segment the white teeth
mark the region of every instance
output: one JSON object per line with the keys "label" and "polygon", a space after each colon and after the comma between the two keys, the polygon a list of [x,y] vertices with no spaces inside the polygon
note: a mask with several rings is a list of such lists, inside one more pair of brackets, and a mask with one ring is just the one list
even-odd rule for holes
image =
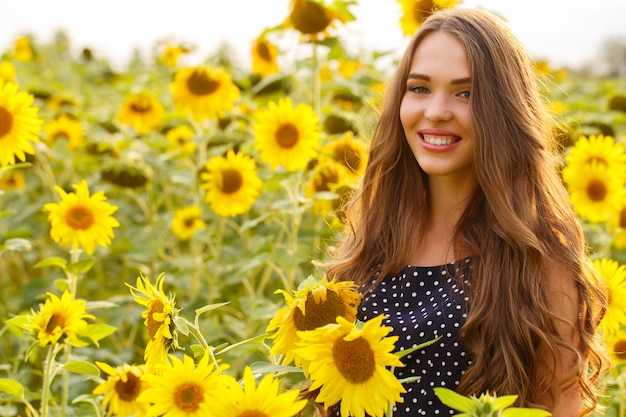
{"label": "white teeth", "polygon": [[449,145],[453,144],[456,140],[457,139],[428,136],[424,135],[423,137],[424,141],[432,145],[438,145],[436,146],[445,145]]}

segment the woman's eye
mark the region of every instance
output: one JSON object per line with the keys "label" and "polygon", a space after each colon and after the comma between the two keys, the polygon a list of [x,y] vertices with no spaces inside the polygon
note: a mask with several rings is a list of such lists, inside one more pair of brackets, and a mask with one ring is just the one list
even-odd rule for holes
{"label": "woman's eye", "polygon": [[429,92],[428,88],[421,86],[415,86],[408,88],[412,91],[416,93],[422,94],[426,94]]}
{"label": "woman's eye", "polygon": [[460,92],[459,95],[460,96],[463,98],[468,99],[470,98],[470,90],[467,90]]}

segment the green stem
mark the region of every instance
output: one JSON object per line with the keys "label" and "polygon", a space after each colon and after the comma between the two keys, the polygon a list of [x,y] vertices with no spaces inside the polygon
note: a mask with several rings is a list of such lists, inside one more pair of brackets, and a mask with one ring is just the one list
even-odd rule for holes
{"label": "green stem", "polygon": [[[62,373],[62,398],[61,403],[62,411],[61,415],[64,417],[67,416],[67,410],[69,399],[69,386],[70,380],[69,382],[70,377],[69,373],[66,371]],[[64,359],[63,359],[66,364],[70,361],[71,349],[72,346],[67,342],[64,346]]]}
{"label": "green stem", "polygon": [[41,417],[48,417],[48,409],[50,398],[50,388],[54,377],[53,373],[54,359],[55,358],[57,345],[50,345],[44,364],[43,385],[42,395],[41,402]]}

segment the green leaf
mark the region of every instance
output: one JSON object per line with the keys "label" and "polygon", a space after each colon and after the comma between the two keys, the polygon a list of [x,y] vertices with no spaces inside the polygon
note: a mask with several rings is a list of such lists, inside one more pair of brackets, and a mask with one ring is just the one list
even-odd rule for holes
{"label": "green leaf", "polygon": [[41,268],[51,266],[57,266],[64,270],[66,269],[67,264],[67,260],[63,258],[57,257],[50,257],[45,259],[44,259],[34,265],[34,268]]}
{"label": "green leaf", "polygon": [[504,417],[547,417],[552,415],[552,414],[544,410],[529,408],[519,408],[514,407],[506,409],[502,412],[501,416]]}
{"label": "green leaf", "polygon": [[24,389],[22,385],[18,381],[11,379],[4,378],[0,378],[0,391],[18,398],[22,399],[24,394]]}
{"label": "green leaf", "polygon": [[189,325],[188,321],[184,318],[180,316],[176,316],[174,319],[174,323],[176,327],[177,331],[186,336],[190,335],[189,334]]}
{"label": "green leaf", "polygon": [[84,334],[88,338],[94,342],[99,347],[98,341],[108,336],[114,332],[117,328],[111,325],[100,323],[95,324],[89,324]]}
{"label": "green leaf", "polygon": [[281,373],[301,373],[303,372],[302,368],[292,366],[278,365],[267,362],[255,362],[250,364],[251,371],[256,374]]}
{"label": "green leaf", "polygon": [[85,273],[89,271],[92,267],[94,265],[95,259],[94,257],[90,257],[83,259],[73,263],[68,266],[68,271],[74,274]]}
{"label": "green leaf", "polygon": [[198,309],[195,310],[196,316],[197,317],[204,313],[221,307],[229,304],[231,302],[225,302],[223,303],[218,303],[207,305]]}
{"label": "green leaf", "polygon": [[428,346],[433,344],[442,338],[441,337],[440,335],[439,337],[415,346],[411,348],[394,352],[394,353],[397,357],[401,358],[415,351],[420,350]]}
{"label": "green leaf", "polygon": [[12,238],[6,240],[0,249],[5,250],[9,250],[17,252],[26,252],[32,250],[32,245],[30,241],[26,239],[20,238]]}
{"label": "green leaf", "polygon": [[190,346],[191,351],[192,349],[193,357],[196,358],[203,356],[205,352],[205,349],[199,344],[194,344]]}
{"label": "green leaf", "polygon": [[442,403],[458,411],[467,412],[471,412],[476,409],[475,405],[475,401],[470,398],[466,397],[451,390],[447,388],[442,387],[434,388],[435,393]]}
{"label": "green leaf", "polygon": [[63,365],[61,369],[77,374],[98,376],[100,373],[99,368],[91,362],[85,361],[72,361]]}
{"label": "green leaf", "polygon": [[506,395],[508,396],[495,397],[491,397],[493,398],[491,402],[494,410],[502,410],[513,405],[517,399],[517,395]]}
{"label": "green leaf", "polygon": [[2,210],[4,211],[0,211],[0,219],[9,217],[17,213],[17,211],[15,210]]}
{"label": "green leaf", "polygon": [[256,336],[252,338],[247,339],[237,343],[225,346],[225,347],[218,350],[219,346],[215,348],[216,354],[220,354],[228,351],[234,348],[247,344],[255,343],[263,341],[267,336],[266,334],[262,334]]}

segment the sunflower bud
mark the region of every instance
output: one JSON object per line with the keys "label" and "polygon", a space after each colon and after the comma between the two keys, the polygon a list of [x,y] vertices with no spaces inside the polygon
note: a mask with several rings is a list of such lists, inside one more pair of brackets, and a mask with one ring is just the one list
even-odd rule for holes
{"label": "sunflower bud", "polygon": [[132,188],[136,188],[144,186],[149,181],[151,174],[149,167],[137,161],[116,161],[101,170],[101,178],[106,181],[121,187]]}

